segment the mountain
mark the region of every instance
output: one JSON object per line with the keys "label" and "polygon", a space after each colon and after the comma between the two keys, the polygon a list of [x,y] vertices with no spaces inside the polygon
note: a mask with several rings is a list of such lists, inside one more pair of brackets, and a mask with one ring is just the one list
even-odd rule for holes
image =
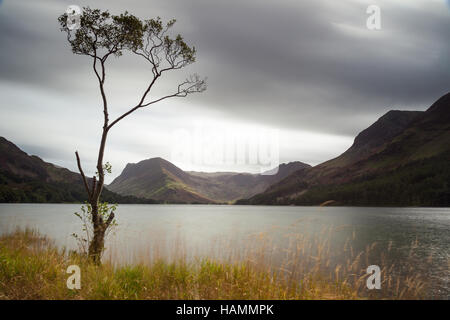
{"label": "mountain", "polygon": [[198,193],[192,186],[194,182],[191,176],[171,163],[161,158],[155,158],[142,161],[136,164],[127,164],[122,173],[107,187],[111,190],[123,195],[132,195],[144,198],[151,198],[161,200],[172,203],[213,203],[214,201]]}
{"label": "mountain", "polygon": [[277,182],[300,169],[310,167],[309,165],[299,162],[294,162],[280,165],[276,174],[266,175],[243,173],[221,172],[212,173],[196,172],[185,172],[168,161],[161,158],[152,158],[133,164],[127,164],[121,175],[114,180],[107,188],[122,195],[131,195],[144,198],[149,198],[172,203],[229,203],[244,197],[250,197],[265,190],[272,184]]}
{"label": "mountain", "polygon": [[442,206],[450,206],[450,93],[437,100],[426,112],[398,111],[390,111],[356,137],[352,146],[340,156],[312,168],[297,171],[269,188],[265,192],[237,202],[241,204],[317,205],[326,202],[344,205]]}
{"label": "mountain", "polygon": [[367,157],[379,151],[384,145],[386,143],[399,134],[415,119],[424,113],[420,111],[403,111],[393,110],[388,112],[369,127],[358,134],[350,148],[340,156],[337,158],[326,162],[320,165],[321,168],[330,167],[341,167],[345,165],[350,165]]}
{"label": "mountain", "polygon": [[[50,202],[54,203],[67,202],[84,202],[87,197],[80,175],[69,170],[44,161],[36,156],[30,156],[11,142],[0,136],[0,202]],[[135,197],[124,197],[110,191],[105,188],[102,195],[102,200],[113,203],[156,203],[152,200],[139,199]]]}

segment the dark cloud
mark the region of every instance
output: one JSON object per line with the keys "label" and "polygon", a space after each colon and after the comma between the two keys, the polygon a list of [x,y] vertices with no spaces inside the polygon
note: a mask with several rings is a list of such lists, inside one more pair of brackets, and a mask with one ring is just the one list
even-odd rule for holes
{"label": "dark cloud", "polygon": [[202,48],[211,59],[205,70],[214,70],[211,77],[214,84],[208,96],[210,105],[221,105],[224,101],[230,111],[283,125],[351,134],[360,128],[351,116],[365,114],[378,115],[390,108],[423,108],[448,90],[450,80],[448,31],[450,27],[449,12],[442,13],[437,4],[429,6],[429,2],[419,1],[417,7],[402,6],[400,1],[385,1],[382,7],[383,29],[377,32],[365,30],[366,8],[368,4],[330,1],[303,1],[299,4],[283,6],[281,1],[262,6],[257,1],[246,1],[238,5],[217,6],[215,2],[202,1],[201,11],[195,6],[186,8],[195,24],[192,36],[207,47]]}

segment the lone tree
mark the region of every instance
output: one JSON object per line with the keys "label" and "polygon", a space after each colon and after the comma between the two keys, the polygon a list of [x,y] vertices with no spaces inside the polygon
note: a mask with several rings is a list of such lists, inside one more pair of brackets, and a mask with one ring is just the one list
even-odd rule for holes
{"label": "lone tree", "polygon": [[[196,51],[194,47],[188,46],[180,35],[172,36],[168,33],[174,24],[175,19],[165,23],[159,18],[143,21],[127,12],[119,15],[113,15],[106,11],[85,7],[77,18],[78,20],[75,26],[70,14],[64,13],[58,19],[62,31],[67,34],[67,39],[74,54],[85,55],[91,59],[93,70],[97,79],[102,100],[103,118],[102,132],[96,165],[97,173],[91,180],[86,177],[82,168],[79,153],[75,152],[78,168],[88,196],[88,203],[90,204],[93,235],[89,241],[88,252],[90,258],[96,263],[100,263],[101,255],[104,249],[104,243],[105,233],[111,225],[114,219],[114,213],[112,209],[108,215],[103,215],[98,209],[103,207],[100,200],[104,184],[105,170],[109,170],[108,165],[104,165],[104,153],[108,135],[111,129],[119,122],[136,111],[150,106],[165,99],[176,97],[185,97],[189,94],[206,91],[206,82],[197,75],[191,75],[184,81],[176,85],[173,93],[154,99],[149,99],[149,94],[155,83],[167,72],[180,69],[195,62]],[[129,52],[143,59],[148,63],[151,70],[148,85],[136,104],[127,111],[112,121],[109,119],[107,94],[105,90],[106,66],[108,59],[113,56],[118,58],[125,52]]]}

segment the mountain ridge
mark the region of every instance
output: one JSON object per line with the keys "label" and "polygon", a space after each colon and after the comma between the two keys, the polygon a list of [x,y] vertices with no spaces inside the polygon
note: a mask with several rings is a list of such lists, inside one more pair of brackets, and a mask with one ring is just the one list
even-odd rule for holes
{"label": "mountain ridge", "polygon": [[[446,180],[450,181],[450,93],[440,98],[425,111],[389,111],[357,136],[352,146],[340,156],[303,171],[296,172],[270,187],[264,192],[247,199],[241,199],[238,204],[277,204],[318,205],[330,200],[345,205],[450,205],[450,188]],[[393,124],[386,129],[388,123]],[[383,135],[377,135],[381,131]]]}
{"label": "mountain ridge", "polygon": [[266,175],[245,173],[223,172],[206,173],[206,172],[183,171],[168,161],[161,158],[151,158],[132,164],[127,164],[122,172],[108,187],[112,190],[123,195],[132,195],[140,197],[151,197],[158,200],[172,202],[182,198],[184,202],[197,203],[230,203],[244,196],[252,195],[263,191],[274,182],[278,181],[298,169],[310,166],[298,161],[280,165],[277,173],[273,175]]}

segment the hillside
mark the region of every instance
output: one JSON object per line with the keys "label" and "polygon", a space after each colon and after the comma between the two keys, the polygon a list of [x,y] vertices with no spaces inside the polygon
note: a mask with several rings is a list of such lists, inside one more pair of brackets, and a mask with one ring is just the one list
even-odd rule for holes
{"label": "hillside", "polygon": [[296,172],[270,187],[264,192],[248,199],[239,201],[240,204],[276,204],[317,205],[330,200],[342,205],[367,205],[436,206],[450,206],[450,93],[437,100],[426,112],[390,111],[356,137],[354,143],[348,150],[338,157],[312,168]]}
{"label": "hillside", "polygon": [[162,158],[155,158],[142,161],[136,164],[127,164],[122,173],[107,187],[111,190],[123,195],[132,195],[144,198],[151,198],[173,203],[214,203],[214,201],[198,193],[192,186],[195,180],[187,173]]}
{"label": "hillside", "polygon": [[250,197],[267,189],[270,185],[279,181],[294,172],[302,168],[311,167],[301,162],[295,162],[280,165],[277,173],[273,175],[267,175],[226,172],[221,173],[185,172],[171,163],[161,158],[153,158],[134,164],[128,164],[123,171],[107,188],[122,195],[131,195],[144,198],[150,198],[172,203],[176,202],[199,203],[228,203],[244,197]]}
{"label": "hillside", "polygon": [[[86,199],[86,192],[83,186],[80,175],[67,169],[58,167],[50,163],[45,162],[37,156],[30,156],[11,142],[0,136],[0,202],[35,202],[40,203],[49,202],[53,203],[68,202],[84,202]],[[155,203],[155,201],[121,196],[104,188],[101,200],[113,203]]]}

